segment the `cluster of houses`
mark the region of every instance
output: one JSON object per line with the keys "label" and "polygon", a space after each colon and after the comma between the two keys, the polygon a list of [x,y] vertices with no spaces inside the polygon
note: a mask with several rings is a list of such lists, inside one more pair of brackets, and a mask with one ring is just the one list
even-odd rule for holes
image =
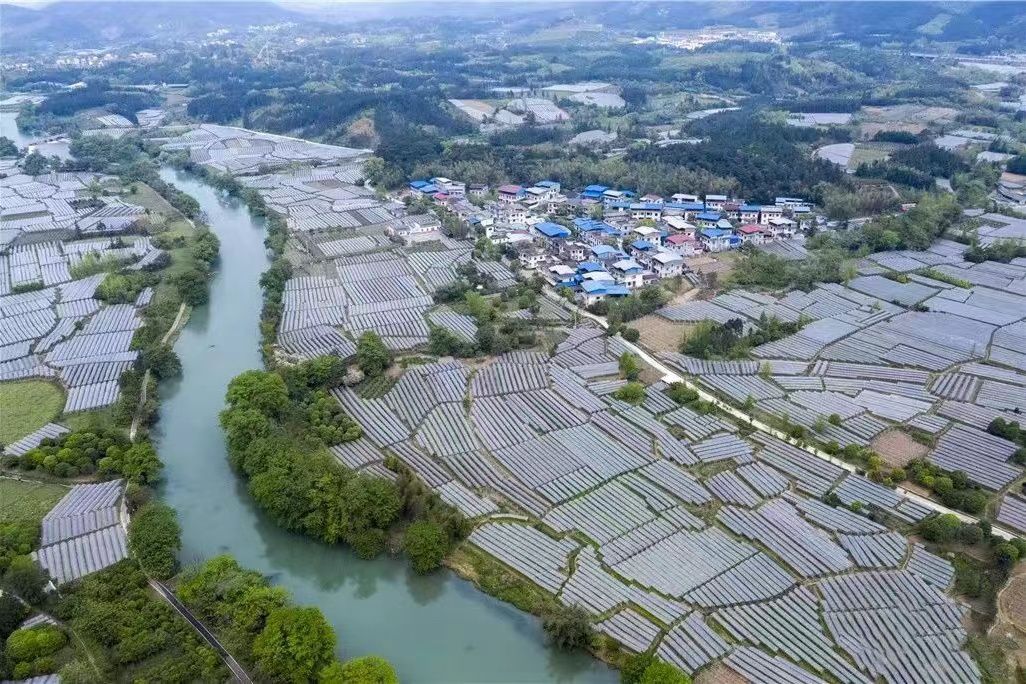
{"label": "cluster of houses", "polygon": [[[583,304],[590,305],[609,297],[623,296],[655,280],[687,274],[685,259],[707,252],[720,252],[790,238],[814,220],[811,204],[799,198],[780,197],[771,205],[749,203],[723,195],[708,194],[703,197],[681,193],[666,198],[591,184],[575,195],[568,195],[558,182],[546,180],[527,186],[508,184],[493,189],[443,178],[411,181],[407,192],[430,200],[456,213],[495,244],[512,247],[523,269],[538,271],[555,286],[572,287]],[[470,202],[475,195],[483,201]]]}

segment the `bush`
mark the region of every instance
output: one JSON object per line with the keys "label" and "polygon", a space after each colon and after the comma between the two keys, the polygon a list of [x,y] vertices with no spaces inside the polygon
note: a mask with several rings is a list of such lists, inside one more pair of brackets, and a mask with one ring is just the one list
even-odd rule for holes
{"label": "bush", "polygon": [[29,609],[20,601],[8,593],[4,593],[0,595],[0,640],[5,640],[21,623],[28,615]]}
{"label": "bush", "polygon": [[634,328],[628,327],[624,327],[620,333],[623,338],[629,342],[633,343],[637,343],[640,338],[640,331]]}
{"label": "bush", "polygon": [[592,629],[588,614],[580,605],[567,606],[551,609],[542,616],[542,626],[550,641],[554,646],[566,650],[588,647],[591,643]]}
{"label": "bush", "polygon": [[319,684],[398,684],[399,680],[391,665],[385,659],[375,656],[366,656],[352,659],[344,663],[334,663],[320,673]]}
{"label": "bush", "polygon": [[646,397],[646,393],[645,386],[637,382],[629,382],[614,393],[614,398],[636,406],[642,404]]}
{"label": "bush", "polygon": [[677,403],[682,405],[691,404],[699,399],[699,395],[697,391],[688,387],[681,382],[675,382],[670,385],[666,391],[666,394]]}
{"label": "bush", "polygon": [[52,655],[61,649],[67,642],[67,637],[64,632],[52,625],[41,625],[28,629],[20,629],[13,632],[7,639],[6,643],[8,656],[15,662],[29,662]]}
{"label": "bush", "polygon": [[416,521],[407,528],[403,541],[404,550],[410,558],[413,569],[420,574],[429,573],[441,566],[443,560],[450,548],[450,541],[448,536],[441,526],[436,523],[428,521]]}
{"label": "bush", "polygon": [[362,334],[358,340],[356,357],[359,368],[370,378],[380,376],[391,364],[393,359],[391,353],[376,333],[369,331]]}
{"label": "bush", "polygon": [[167,579],[174,575],[177,567],[177,556],[181,546],[180,529],[174,509],[160,502],[151,502],[142,507],[131,519],[128,532],[128,540],[129,548],[147,574],[160,579]]}
{"label": "bush", "polygon": [[28,556],[19,556],[12,559],[3,577],[2,587],[24,600],[33,605],[40,605],[45,598],[45,587],[49,580],[47,572],[34,560]]}
{"label": "bush", "polygon": [[657,660],[648,666],[639,680],[638,684],[691,684],[691,679],[687,675],[677,668],[665,662]]}
{"label": "bush", "polygon": [[268,616],[266,626],[253,642],[253,652],[260,670],[274,681],[303,683],[315,680],[318,674],[334,662],[335,633],[317,608],[286,607],[277,609]]}

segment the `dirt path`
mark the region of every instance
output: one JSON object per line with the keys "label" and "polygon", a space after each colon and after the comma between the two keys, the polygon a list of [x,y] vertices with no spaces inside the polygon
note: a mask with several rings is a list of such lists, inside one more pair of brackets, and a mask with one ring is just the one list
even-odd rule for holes
{"label": "dirt path", "polygon": [[[131,441],[135,441],[142,415],[142,411],[148,398],[148,384],[150,377],[150,370],[147,369],[142,380],[142,386],[140,396],[129,432],[129,437]],[[177,332],[183,324],[185,314],[187,310],[187,305],[183,302],[180,306],[175,319],[166,333],[161,340],[161,345],[166,345],[173,334]]]}

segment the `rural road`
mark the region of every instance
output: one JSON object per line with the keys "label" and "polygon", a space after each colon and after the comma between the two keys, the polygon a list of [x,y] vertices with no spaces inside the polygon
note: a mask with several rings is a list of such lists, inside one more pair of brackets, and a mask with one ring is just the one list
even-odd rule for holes
{"label": "rural road", "polygon": [[[702,400],[712,403],[720,410],[744,422],[753,428],[796,446],[788,435],[745,412],[723,401],[703,388],[677,373],[639,346],[620,337],[620,342],[646,363],[661,374],[661,379],[667,383],[681,383],[697,392]],[[899,494],[938,513],[955,515],[962,521],[970,524],[979,522],[979,518],[951,509],[933,500],[899,486],[894,489]],[[608,329],[609,325],[605,318],[591,313],[564,299],[547,287],[542,289],[545,296],[580,316],[594,321],[604,329]],[[854,465],[830,455],[812,446],[805,445],[800,448],[853,474],[858,470]],[[1019,535],[1009,529],[992,522],[991,533],[1004,539],[1011,539]]]}

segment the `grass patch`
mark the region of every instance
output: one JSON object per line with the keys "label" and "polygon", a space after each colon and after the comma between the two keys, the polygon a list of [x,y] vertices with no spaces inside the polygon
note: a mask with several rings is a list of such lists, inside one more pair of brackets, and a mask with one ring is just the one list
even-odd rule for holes
{"label": "grass patch", "polygon": [[0,383],[0,443],[9,444],[25,436],[53,420],[60,414],[65,402],[64,393],[56,384],[42,380],[24,380],[4,383]]}
{"label": "grass patch", "polygon": [[0,524],[23,522],[38,524],[46,513],[70,490],[66,487],[55,484],[0,478]]}
{"label": "grass patch", "polygon": [[555,597],[490,556],[476,549],[468,543],[464,543],[454,551],[447,560],[447,564],[463,577],[473,582],[483,591],[528,613],[539,615],[547,610],[558,608],[559,605]]}
{"label": "grass patch", "polygon": [[96,431],[102,429],[112,430],[123,429],[116,421],[114,415],[115,405],[97,409],[71,414],[63,418],[61,422],[73,431],[84,430]]}
{"label": "grass patch", "polygon": [[356,387],[356,391],[359,396],[365,399],[377,399],[383,397],[392,387],[395,383],[395,379],[383,375],[365,381]]}

